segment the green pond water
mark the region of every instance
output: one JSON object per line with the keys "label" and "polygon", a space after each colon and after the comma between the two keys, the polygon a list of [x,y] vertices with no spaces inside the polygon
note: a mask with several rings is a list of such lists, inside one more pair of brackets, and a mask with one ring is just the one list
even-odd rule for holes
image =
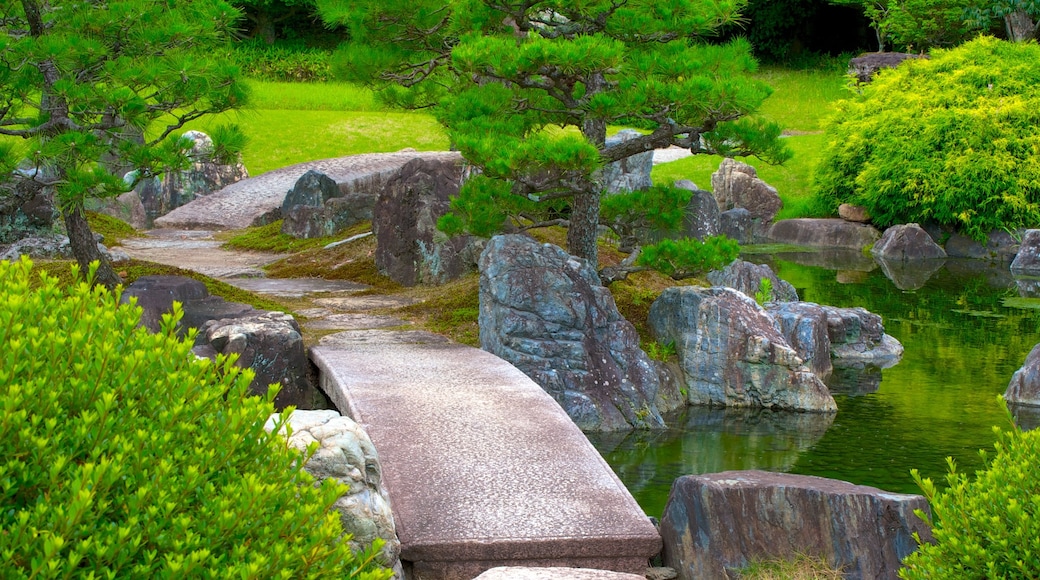
{"label": "green pond water", "polygon": [[[861,306],[883,317],[886,332],[899,340],[906,349],[902,361],[889,369],[858,372],[837,372],[827,381],[839,407],[836,415],[694,408],[668,418],[669,430],[615,434],[589,434],[590,439],[649,515],[661,517],[672,482],[679,476],[733,470],[754,469],[829,477],[897,492],[920,493],[909,473],[912,467],[938,482],[946,474],[946,457],[954,457],[960,470],[973,471],[983,464],[977,450],[993,446],[993,425],[1008,426],[1006,415],[996,400],[1033,346],[1040,342],[1040,299],[1026,299],[1005,265],[949,260],[934,273],[917,268],[887,273],[862,254],[785,254],[744,256],[750,261],[771,264],[780,277],[794,284],[802,300],[843,307]],[[1037,423],[1036,411],[1015,409],[1020,423],[1027,428]]]}

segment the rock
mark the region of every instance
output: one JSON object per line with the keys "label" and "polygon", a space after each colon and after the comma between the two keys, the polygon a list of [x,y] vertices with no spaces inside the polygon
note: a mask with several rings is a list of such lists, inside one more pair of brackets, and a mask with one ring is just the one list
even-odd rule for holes
{"label": "rock", "polygon": [[[368,435],[357,423],[333,410],[305,411],[298,410],[291,413],[286,421],[291,430],[288,440],[289,445],[303,452],[315,442],[318,448],[303,467],[320,483],[330,478],[349,487],[348,491],[333,504],[333,508],[339,512],[344,531],[351,536],[348,542],[355,553],[367,549],[377,537],[386,542],[379,556],[380,564],[392,568],[399,568],[400,543],[397,537],[389,497],[382,483],[382,469],[377,452]],[[269,432],[273,431],[282,417],[277,412],[269,418],[264,428]],[[283,427],[282,436],[287,435]]]}
{"label": "rock", "polygon": [[1010,268],[1013,273],[1017,275],[1040,275],[1040,229],[1032,229],[1025,231],[1021,245],[1018,252],[1011,264]]}
{"label": "rock", "polygon": [[865,207],[844,203],[839,205],[838,212],[840,218],[846,221],[858,223],[869,223],[872,219]]}
{"label": "rock", "polygon": [[129,191],[115,198],[100,200],[93,198],[87,200],[86,209],[107,215],[123,221],[138,230],[148,228],[149,224],[146,211],[140,196],[137,191]]}
{"label": "rock", "polygon": [[747,164],[726,157],[721,163],[719,168],[711,177],[712,190],[721,210],[726,211],[739,207],[747,209],[753,219],[763,224],[769,224],[784,205],[774,188],[758,178],[756,170]]}
{"label": "rock", "polygon": [[[182,136],[194,143],[187,154],[192,163],[188,170],[166,173],[161,178],[143,179],[135,188],[144,206],[149,226],[157,218],[200,197],[208,195],[247,177],[248,173],[242,163],[224,164],[214,161],[213,156],[214,146],[211,138],[204,133],[197,131],[188,131]],[[123,179],[134,180],[131,172]]]}
{"label": "rock", "polygon": [[[1012,261],[1019,250],[1019,242],[1008,232],[1001,230],[994,230],[988,234],[984,244],[958,233],[945,233],[949,237],[943,246],[948,256],[953,257],[990,260]],[[933,232],[929,230],[929,234],[935,239],[940,240]]]}
{"label": "rock", "polygon": [[583,568],[557,567],[529,567],[509,566],[489,569],[475,578],[479,580],[647,580],[644,576],[620,572]]}
{"label": "rock", "polygon": [[59,215],[55,205],[53,188],[46,187],[16,172],[12,179],[0,184],[0,244],[9,243],[27,237],[51,233],[54,222]]}
{"label": "rock", "polygon": [[922,58],[928,58],[927,55],[891,52],[876,52],[863,54],[850,60],[848,73],[856,76],[860,83],[869,83],[878,72],[885,68],[894,68],[907,59]]}
{"label": "rock", "polygon": [[[51,233],[43,233],[16,240],[10,244],[0,245],[0,260],[17,261],[23,254],[33,259],[70,260],[74,258],[68,236]],[[99,250],[110,262],[115,263],[126,261],[130,259],[126,253],[119,249],[111,250],[99,241],[97,245]],[[101,235],[95,235],[95,239],[100,240]]]}
{"label": "rock", "polygon": [[759,265],[738,259],[728,265],[721,271],[717,270],[708,273],[707,278],[713,286],[722,286],[735,289],[754,299],[760,290],[763,279],[768,279],[771,284],[771,291],[766,301],[778,301],[783,302],[798,301],[798,296],[794,287],[789,283],[779,278],[768,265]]}
{"label": "rock", "polygon": [[893,261],[908,261],[947,258],[947,254],[940,246],[936,244],[925,230],[915,223],[892,226],[884,231],[882,236],[874,245],[871,250],[871,254],[877,258],[881,258]]}
{"label": "rock", "polygon": [[[652,186],[651,173],[653,163],[654,151],[650,150],[606,165],[603,171],[603,180],[606,185],[606,193],[614,193],[643,190]],[[641,136],[640,132],[630,129],[625,129],[607,138],[605,144],[607,148]]]}
{"label": "rock", "polygon": [[170,312],[174,301],[181,303],[184,313],[178,329],[179,336],[184,336],[189,328],[200,328],[208,321],[215,318],[212,316],[202,316],[198,314],[200,304],[206,305],[200,310],[217,313],[217,318],[229,318],[229,309],[216,307],[220,303],[232,305],[230,310],[241,315],[259,313],[249,305],[233,303],[226,303],[221,299],[210,296],[207,288],[202,282],[182,276],[144,276],[139,278],[125,288],[121,296],[121,303],[129,303],[131,299],[142,309],[140,325],[152,332],[159,332],[163,315]]}
{"label": "rock", "polygon": [[1004,395],[1005,400],[1012,404],[1040,407],[1040,344],[1037,344],[1027,356],[1023,366],[1014,373]]}
{"label": "rock", "polygon": [[899,259],[891,259],[875,256],[875,260],[880,266],[883,272],[899,290],[912,291],[922,288],[934,274],[940,270],[946,263],[946,259],[938,259],[906,261]]}
{"label": "rock", "polygon": [[798,218],[778,221],[767,232],[765,237],[774,242],[816,247],[859,249],[873,244],[880,238],[880,234],[874,227],[864,224],[858,224],[839,219]]}
{"label": "rock", "polygon": [[719,235],[720,231],[720,213],[718,204],[714,197],[711,193],[700,189],[693,183],[687,180],[675,181],[675,187],[686,189],[693,192],[684,214],[683,235],[701,240],[707,237]]}
{"label": "rock", "polygon": [[655,367],[639,346],[639,339],[632,325],[620,316],[609,290],[601,285],[595,268],[583,260],[571,256],[556,246],[541,244],[523,235],[503,235],[492,238],[480,259],[480,336],[482,348],[515,365],[556,400],[581,429],[603,431],[637,428],[664,428],[664,423],[654,402],[661,383]]}
{"label": "rock", "polygon": [[733,289],[718,287],[708,289],[688,286],[667,288],[650,308],[649,324],[658,341],[663,343],[674,342],[688,392],[688,403],[696,405],[758,407],[804,411],[832,412],[836,410],[835,402],[822,382],[805,364],[776,328],[772,319],[754,300]]}
{"label": "rock", "polygon": [[371,220],[378,195],[376,187],[371,190],[356,191],[344,194],[337,183],[323,173],[315,170],[308,170],[296,183],[286,196],[281,208],[281,213],[283,220],[282,233],[299,238],[312,238],[330,236],[363,221]]}
{"label": "rock", "polygon": [[843,569],[845,578],[855,580],[896,579],[901,560],[918,548],[913,534],[917,533],[926,541],[931,541],[930,527],[913,513],[918,509],[928,513],[928,503],[923,496],[888,493],[878,489],[825,478],[754,471],[731,471],[699,476],[683,476],[674,483],[661,523],[665,565],[676,569],[683,580],[724,580],[753,560],[784,558],[800,553],[820,556],[833,567]]}
{"label": "rock", "polygon": [[771,302],[765,306],[767,311],[778,323],[779,329],[789,344],[808,367],[821,379],[826,379],[834,369],[831,362],[831,346],[828,334],[827,314],[817,304],[800,302]]}
{"label": "rock", "polygon": [[406,287],[421,284],[443,284],[473,270],[482,249],[482,240],[469,236],[461,236],[446,240],[437,230],[437,220],[449,210],[450,197],[457,193],[464,178],[464,167],[453,159],[427,159],[417,158],[404,165],[396,175],[389,180],[374,209],[373,224],[377,239],[375,262],[381,273]]}
{"label": "rock", "polygon": [[750,212],[744,208],[733,208],[733,209],[721,212],[719,216],[719,233],[728,237],[743,245],[754,243],[754,225]]}
{"label": "rock", "polygon": [[242,368],[251,368],[256,374],[250,386],[250,394],[265,395],[271,384],[280,384],[280,389],[274,400],[275,408],[281,410],[291,405],[299,409],[310,409],[324,407],[324,396],[315,388],[311,375],[311,364],[307,355],[299,325],[292,316],[281,312],[261,312],[228,319],[212,320],[204,324],[200,332],[201,344],[210,346],[215,352],[227,355],[238,354],[236,365]]}

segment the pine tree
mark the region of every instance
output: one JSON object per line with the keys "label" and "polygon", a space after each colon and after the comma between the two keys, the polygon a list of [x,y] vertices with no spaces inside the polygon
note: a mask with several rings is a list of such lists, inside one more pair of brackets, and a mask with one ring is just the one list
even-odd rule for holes
{"label": "pine tree", "polygon": [[[716,46],[704,39],[720,26],[738,21],[742,0],[446,0],[318,0],[319,11],[327,22],[348,27],[351,39],[339,52],[338,67],[350,80],[376,82],[389,102],[410,107],[432,107],[449,134],[452,144],[482,173],[466,183],[440,227],[447,231],[487,235],[505,227],[527,228],[547,223],[567,223],[569,252],[596,263],[604,164],[675,144],[697,153],[720,153],[728,156],[757,155],[771,161],[783,161],[789,154],[779,140],[779,127],[747,119],[770,93],[769,88],[745,75],[757,66],[745,40]],[[606,146],[607,126],[630,126],[646,131],[641,137]]]}
{"label": "pine tree", "polygon": [[[132,0],[100,2],[73,0],[0,0],[0,179],[16,177],[11,170],[22,164],[20,175],[53,187],[76,259],[85,273],[91,261],[101,261],[96,280],[110,287],[122,282],[98,249],[83,210],[85,199],[115,196],[131,187],[115,166],[136,168],[138,179],[187,164],[185,143],[173,135],[190,121],[239,106],[247,95],[235,68],[226,57],[227,38],[240,13],[223,0]],[[241,143],[237,136],[216,147],[218,156],[231,155],[227,143]]]}

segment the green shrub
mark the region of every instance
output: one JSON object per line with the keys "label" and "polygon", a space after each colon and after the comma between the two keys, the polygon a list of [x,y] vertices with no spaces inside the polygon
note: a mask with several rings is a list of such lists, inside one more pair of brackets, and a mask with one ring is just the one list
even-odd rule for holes
{"label": "green shrub", "polygon": [[299,44],[287,43],[268,45],[258,41],[238,43],[233,53],[234,58],[247,76],[255,79],[269,81],[306,82],[327,82],[332,80],[331,69],[329,61],[331,54],[329,50],[307,47]]}
{"label": "green shrub", "polygon": [[344,489],[327,479],[319,488],[302,468],[303,459],[278,436],[266,433],[264,423],[273,409],[272,400],[246,396],[252,372],[238,370],[224,357],[215,362],[194,360],[191,340],[179,341],[173,331],[179,312],[164,319],[164,331],[154,335],[137,326],[140,308],[119,305],[119,295],[83,282],[66,289],[45,274],[32,281],[32,264],[24,258],[20,263],[0,262],[0,506],[0,555],[4,578],[286,578],[335,577],[387,578],[388,572],[371,564],[374,551],[355,556],[339,538],[342,532],[337,513],[329,508]]}
{"label": "green shrub", "polygon": [[980,240],[991,230],[1033,227],[1040,223],[1040,66],[1040,47],[1034,43],[1010,43],[985,37],[951,50],[934,52],[931,59],[909,61],[894,70],[884,71],[856,97],[837,103],[837,115],[827,128],[828,148],[817,170],[814,188],[816,211],[833,214],[841,202],[866,206],[877,225],[930,221],[956,228]]}
{"label": "green shrub", "polygon": [[677,280],[693,277],[711,270],[720,268],[732,262],[739,254],[739,243],[725,236],[708,236],[702,241],[691,238],[676,240],[663,240],[656,244],[645,246],[635,264],[658,271]]}
{"label": "green shrub", "polygon": [[1040,430],[1023,432],[1013,427],[1010,431],[993,428],[997,435],[996,453],[991,456],[982,451],[984,466],[972,480],[957,470],[953,460],[949,459],[948,488],[938,491],[934,483],[913,470],[913,476],[929,500],[934,518],[933,531],[937,544],[922,544],[919,549],[905,559],[899,577],[909,580],[932,578],[956,579],[965,578],[1040,578]]}

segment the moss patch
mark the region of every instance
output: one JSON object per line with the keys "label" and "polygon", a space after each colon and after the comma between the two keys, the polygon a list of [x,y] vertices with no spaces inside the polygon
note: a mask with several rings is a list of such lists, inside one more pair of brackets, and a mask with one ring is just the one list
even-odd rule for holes
{"label": "moss patch", "polygon": [[125,222],[117,218],[91,211],[86,211],[85,214],[89,225],[92,231],[103,236],[103,243],[107,246],[111,247],[120,245],[123,240],[128,238],[143,237],[141,233]]}
{"label": "moss patch", "polygon": [[367,221],[356,225],[334,236],[306,239],[301,239],[281,233],[282,219],[270,224],[241,230],[229,236],[222,247],[226,249],[249,251],[284,253],[322,248],[331,243],[342,240],[354,235],[371,231],[371,223]]}

